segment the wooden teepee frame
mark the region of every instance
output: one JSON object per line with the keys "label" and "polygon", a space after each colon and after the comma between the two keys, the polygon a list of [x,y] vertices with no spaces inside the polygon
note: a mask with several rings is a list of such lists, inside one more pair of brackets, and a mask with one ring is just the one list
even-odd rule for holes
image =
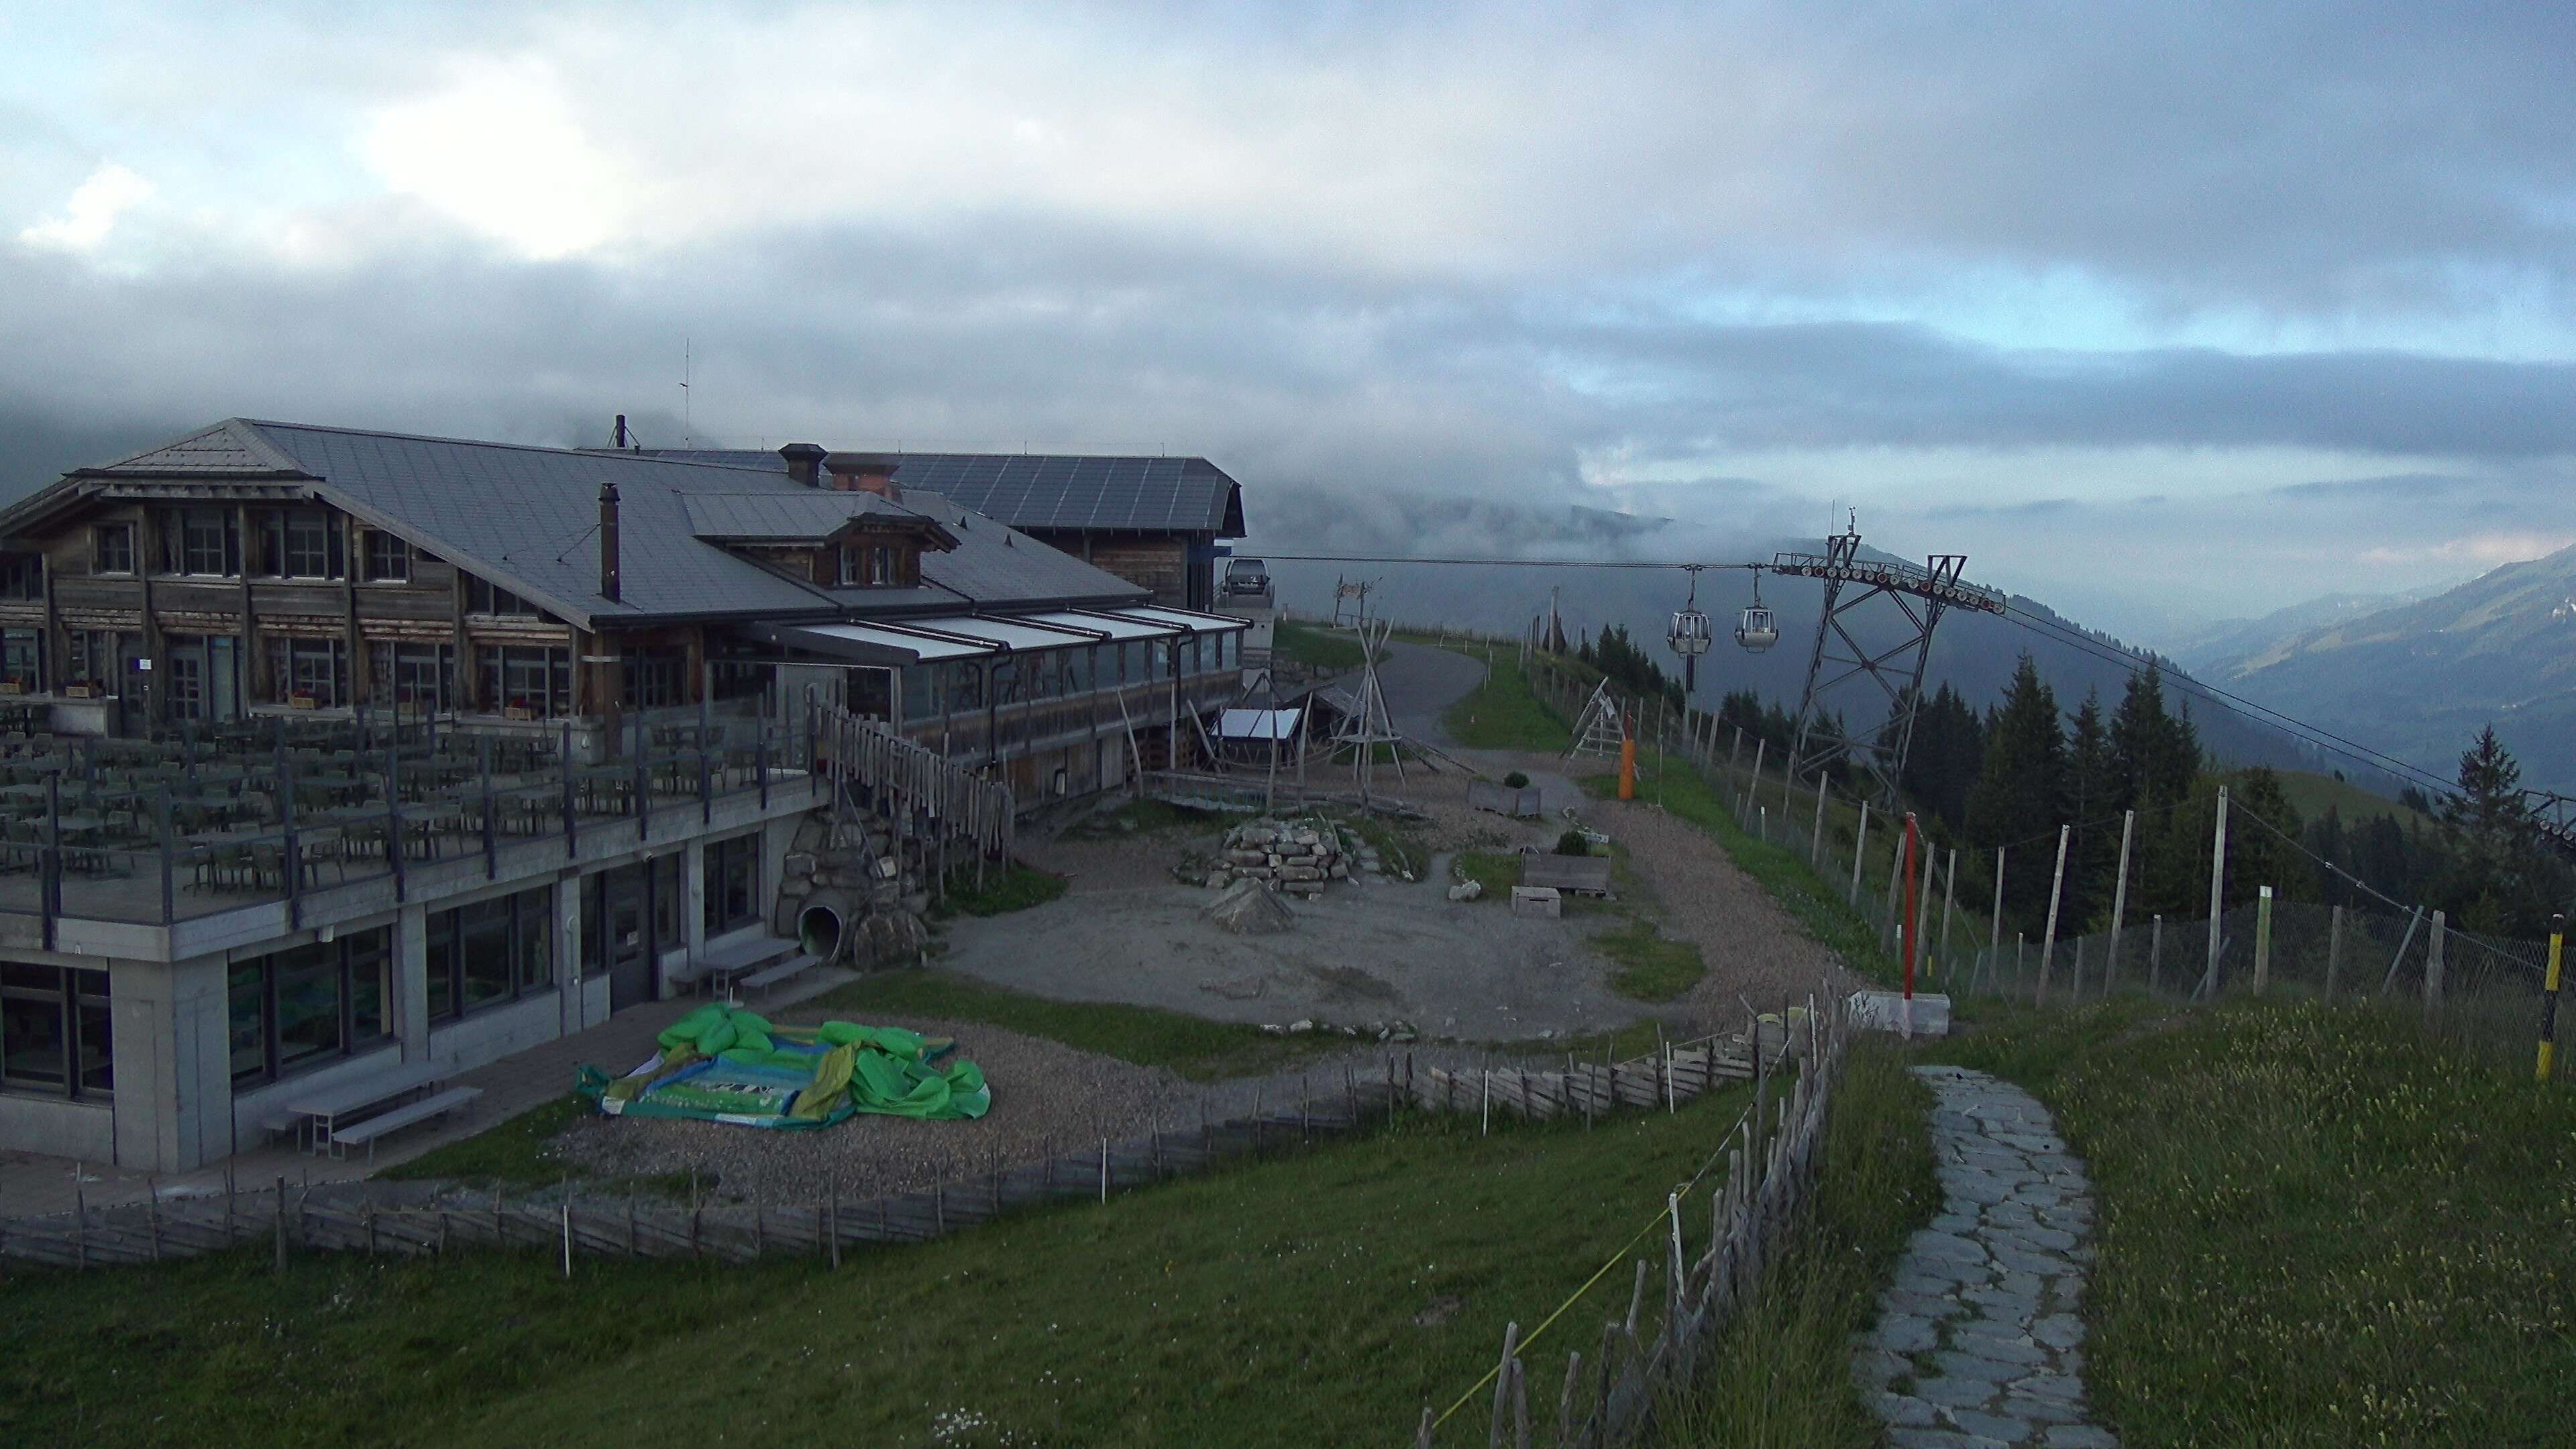
{"label": "wooden teepee frame", "polygon": [[1628,737],[1624,713],[1619,701],[1608,691],[1608,681],[1599,682],[1580,714],[1567,755],[1596,754],[1616,756]]}
{"label": "wooden teepee frame", "polygon": [[1356,781],[1365,800],[1371,784],[1376,745],[1391,744],[1399,782],[1405,782],[1402,736],[1392,723],[1378,674],[1377,660],[1391,630],[1391,624],[1375,623],[1360,630],[1365,659],[1354,712],[1341,723],[1331,745],[1337,754],[1346,746],[1353,752]]}

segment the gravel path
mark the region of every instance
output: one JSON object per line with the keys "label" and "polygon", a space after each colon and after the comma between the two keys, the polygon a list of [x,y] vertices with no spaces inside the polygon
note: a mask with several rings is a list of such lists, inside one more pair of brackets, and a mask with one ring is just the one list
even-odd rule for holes
{"label": "gravel path", "polygon": [[1680,1003],[1688,1019],[1683,1030],[1693,1035],[1741,1026],[1746,1000],[1768,1011],[1785,1002],[1836,999],[1862,984],[1831,951],[1811,938],[1760,883],[1739,869],[1717,841],[1696,826],[1672,817],[1644,802],[1599,801],[1585,812],[1586,821],[1627,847],[1632,867],[1653,897],[1662,935],[1699,944],[1709,973]]}
{"label": "gravel path", "polygon": [[2043,1106],[2023,1090],[1985,1074],[1956,1066],[1915,1067],[1936,1092],[1932,1134],[1945,1196],[1943,1214],[1914,1236],[1882,1301],[1882,1319],[1862,1345],[1855,1368],[1896,1449],[1980,1449],[1992,1445],[2044,1445],[2056,1449],[2117,1449],[2114,1435],[2085,1422],[2080,1294],[2094,1251],[2086,1242],[2093,1220],[2088,1180]]}
{"label": "gravel path", "polygon": [[[835,1184],[844,1198],[927,1189],[1054,1153],[1073,1153],[1105,1136],[1118,1142],[1154,1129],[1196,1128],[1202,1110],[1212,1121],[1253,1111],[1255,1104],[1293,1108],[1304,1091],[1319,1099],[1344,1091],[1344,1070],[1383,1081],[1390,1049],[1373,1043],[1318,1055],[1310,1064],[1272,1074],[1206,1083],[985,1024],[890,1015],[870,1021],[958,1039],[960,1053],[984,1069],[995,1098],[990,1113],[975,1121],[929,1121],[863,1114],[824,1131],[766,1131],[706,1121],[584,1116],[551,1143],[548,1152],[578,1170],[599,1174],[653,1176],[699,1171],[726,1198],[813,1202]],[[1478,1048],[1422,1043],[1391,1049],[1399,1072],[1405,1051],[1413,1052],[1416,1066],[1474,1067],[1491,1059]]]}

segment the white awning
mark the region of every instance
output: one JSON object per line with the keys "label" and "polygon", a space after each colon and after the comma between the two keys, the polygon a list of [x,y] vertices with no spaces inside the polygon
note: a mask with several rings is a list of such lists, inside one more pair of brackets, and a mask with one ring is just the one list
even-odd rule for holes
{"label": "white awning", "polygon": [[950,640],[865,624],[840,623],[782,627],[775,630],[780,644],[857,663],[889,666],[987,656],[998,651],[988,642]]}
{"label": "white awning", "polygon": [[1140,605],[1121,608],[1115,611],[1124,617],[1157,623],[1198,634],[1244,631],[1250,627],[1250,621],[1230,616],[1208,614],[1156,605]]}
{"label": "white awning", "polygon": [[1050,627],[1019,618],[1005,619],[976,616],[941,616],[903,622],[910,627],[985,640],[1009,650],[1040,650],[1083,645],[1094,641],[1096,634],[1063,627]]}
{"label": "white awning", "polygon": [[1172,637],[1182,632],[1181,626],[1153,623],[1118,615],[1065,611],[1024,616],[1032,622],[1101,632],[1112,642]]}
{"label": "white awning", "polygon": [[1228,708],[1221,712],[1217,732],[1220,738],[1268,741],[1288,741],[1296,737],[1301,710],[1295,709],[1248,709]]}

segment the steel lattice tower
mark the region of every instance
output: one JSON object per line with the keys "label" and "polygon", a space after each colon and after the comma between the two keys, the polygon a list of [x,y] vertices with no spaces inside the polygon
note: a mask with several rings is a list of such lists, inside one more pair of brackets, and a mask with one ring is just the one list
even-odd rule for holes
{"label": "steel lattice tower", "polygon": [[[1908,563],[1862,561],[1856,520],[1845,533],[1828,537],[1824,555],[1784,552],[1775,555],[1774,574],[1822,579],[1825,590],[1797,717],[1797,733],[1789,764],[1792,777],[1811,777],[1843,758],[1856,763],[1874,780],[1877,803],[1891,810],[1898,805],[1898,786],[1921,701],[1921,687],[1933,634],[1945,610],[1955,607],[2002,615],[2004,595],[1961,580],[1966,555],[1932,555],[1923,568]],[[1903,621],[1901,641],[1887,648],[1870,648],[1855,636],[1846,618],[1884,598]],[[1872,706],[1883,695],[1888,711],[1865,729],[1846,728],[1829,707],[1841,695],[1859,692]],[[1849,688],[1864,680],[1877,686],[1880,696]],[[1875,715],[1874,707],[1845,713],[1863,721]]]}

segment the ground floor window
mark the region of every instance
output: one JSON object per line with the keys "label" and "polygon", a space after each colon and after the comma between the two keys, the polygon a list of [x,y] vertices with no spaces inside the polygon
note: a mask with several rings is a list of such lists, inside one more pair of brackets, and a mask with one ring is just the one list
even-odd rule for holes
{"label": "ground floor window", "polygon": [[756,833],[708,842],[704,848],[703,884],[704,894],[703,914],[705,935],[713,936],[759,920],[762,911],[759,898],[761,835]]}
{"label": "ground floor window", "polygon": [[393,1036],[392,928],[379,927],[231,963],[227,979],[231,1070],[236,1085],[271,1081],[342,1058]]}
{"label": "ground floor window", "polygon": [[451,644],[369,642],[369,699],[372,707],[405,715],[432,715],[454,708],[456,648]]}
{"label": "ground floor window", "polygon": [[0,631],[0,679],[17,686],[22,692],[32,693],[40,690],[43,630],[12,628]]}
{"label": "ground floor window", "polygon": [[0,962],[0,1087],[76,1098],[109,1096],[113,1087],[113,1052],[107,971]]}
{"label": "ground floor window", "polygon": [[550,885],[427,916],[427,1012],[432,1021],[451,1020],[486,1006],[552,989],[552,946],[554,894]]}
{"label": "ground floor window", "polygon": [[273,703],[292,704],[298,699],[309,699],[316,708],[337,708],[350,703],[347,648],[344,638],[306,638],[272,635],[267,640]]}
{"label": "ground floor window", "polygon": [[172,720],[189,721],[230,720],[240,717],[236,659],[240,641],[230,636],[171,635],[164,636],[161,672],[167,710]]}
{"label": "ground floor window", "polygon": [[686,656],[682,649],[668,646],[633,647],[621,655],[623,694],[629,708],[645,709],[677,706],[688,702]]}
{"label": "ground floor window", "polygon": [[569,716],[572,712],[572,668],[568,647],[494,646],[481,649],[485,698],[492,708],[524,710],[537,717]]}

